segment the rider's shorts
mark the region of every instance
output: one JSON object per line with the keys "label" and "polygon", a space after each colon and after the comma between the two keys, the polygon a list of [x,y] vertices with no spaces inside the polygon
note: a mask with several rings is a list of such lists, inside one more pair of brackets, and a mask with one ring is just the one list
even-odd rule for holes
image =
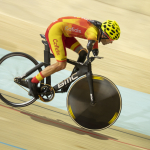
{"label": "rider's shorts", "polygon": [[76,48],[81,45],[74,37],[68,37],[64,36],[62,29],[61,30],[62,24],[63,22],[56,21],[51,24],[50,25],[47,30],[45,34],[45,36],[49,44],[49,46],[57,61],[62,62],[67,61],[67,58],[66,47],[74,51],[75,51]]}

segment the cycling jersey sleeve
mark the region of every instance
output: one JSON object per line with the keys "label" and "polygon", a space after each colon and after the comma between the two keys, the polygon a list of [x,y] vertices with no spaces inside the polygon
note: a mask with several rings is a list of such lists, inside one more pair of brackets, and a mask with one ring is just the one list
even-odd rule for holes
{"label": "cycling jersey sleeve", "polygon": [[96,41],[93,47],[93,49],[98,49],[98,41]]}

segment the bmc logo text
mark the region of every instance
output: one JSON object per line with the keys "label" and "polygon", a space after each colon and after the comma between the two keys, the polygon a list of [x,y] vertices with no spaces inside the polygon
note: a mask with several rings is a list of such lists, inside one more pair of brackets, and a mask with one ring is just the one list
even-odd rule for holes
{"label": "bmc logo text", "polygon": [[79,28],[75,29],[74,27],[70,28],[67,26],[65,26],[65,30],[72,32],[70,31],[74,32],[79,33],[81,33],[81,30],[77,29]]}
{"label": "bmc logo text", "polygon": [[78,73],[76,73],[74,74],[73,75],[62,82],[58,84],[58,88],[61,88],[66,85],[66,84],[71,82],[72,81],[73,81],[78,78],[78,76],[74,78],[73,76],[76,74]]}
{"label": "bmc logo text", "polygon": [[54,39],[53,42],[54,42],[55,50],[58,56],[59,54],[60,56],[60,52],[58,48],[60,47],[57,45],[58,40],[56,39]]}

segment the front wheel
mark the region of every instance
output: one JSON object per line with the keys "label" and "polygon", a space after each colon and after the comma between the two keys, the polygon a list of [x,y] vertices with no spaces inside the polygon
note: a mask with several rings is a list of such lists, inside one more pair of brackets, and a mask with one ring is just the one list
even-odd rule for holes
{"label": "front wheel", "polygon": [[[19,85],[20,84],[15,83],[14,80],[16,77],[20,77],[22,76],[28,71],[36,65],[39,63],[34,59],[34,58],[27,54],[19,52],[14,52],[6,55],[0,59],[0,99],[7,104],[14,107],[22,107],[27,106],[31,104],[37,100],[35,98],[28,95],[28,93],[29,89]],[[32,74],[27,78],[32,77],[39,73],[39,72],[43,70],[40,68]]]}
{"label": "front wheel", "polygon": [[82,76],[81,78],[74,82],[74,83],[70,88],[67,97],[67,104],[68,112],[71,118],[79,125],[85,128],[90,129],[105,129],[112,125],[118,118],[120,114],[122,107],[122,101],[120,93],[118,89],[114,83],[107,78],[99,75],[93,75],[93,84],[94,94],[96,102],[96,105],[94,106],[91,105],[90,94],[90,92],[87,78],[86,76]]}

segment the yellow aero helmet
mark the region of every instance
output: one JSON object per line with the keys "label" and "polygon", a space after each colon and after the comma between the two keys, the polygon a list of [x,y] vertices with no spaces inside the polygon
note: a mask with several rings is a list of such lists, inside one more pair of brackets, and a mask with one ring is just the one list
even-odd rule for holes
{"label": "yellow aero helmet", "polygon": [[116,21],[112,20],[108,20],[104,22],[103,22],[101,26],[102,31],[106,33],[112,40],[118,40],[120,36],[120,28]]}

